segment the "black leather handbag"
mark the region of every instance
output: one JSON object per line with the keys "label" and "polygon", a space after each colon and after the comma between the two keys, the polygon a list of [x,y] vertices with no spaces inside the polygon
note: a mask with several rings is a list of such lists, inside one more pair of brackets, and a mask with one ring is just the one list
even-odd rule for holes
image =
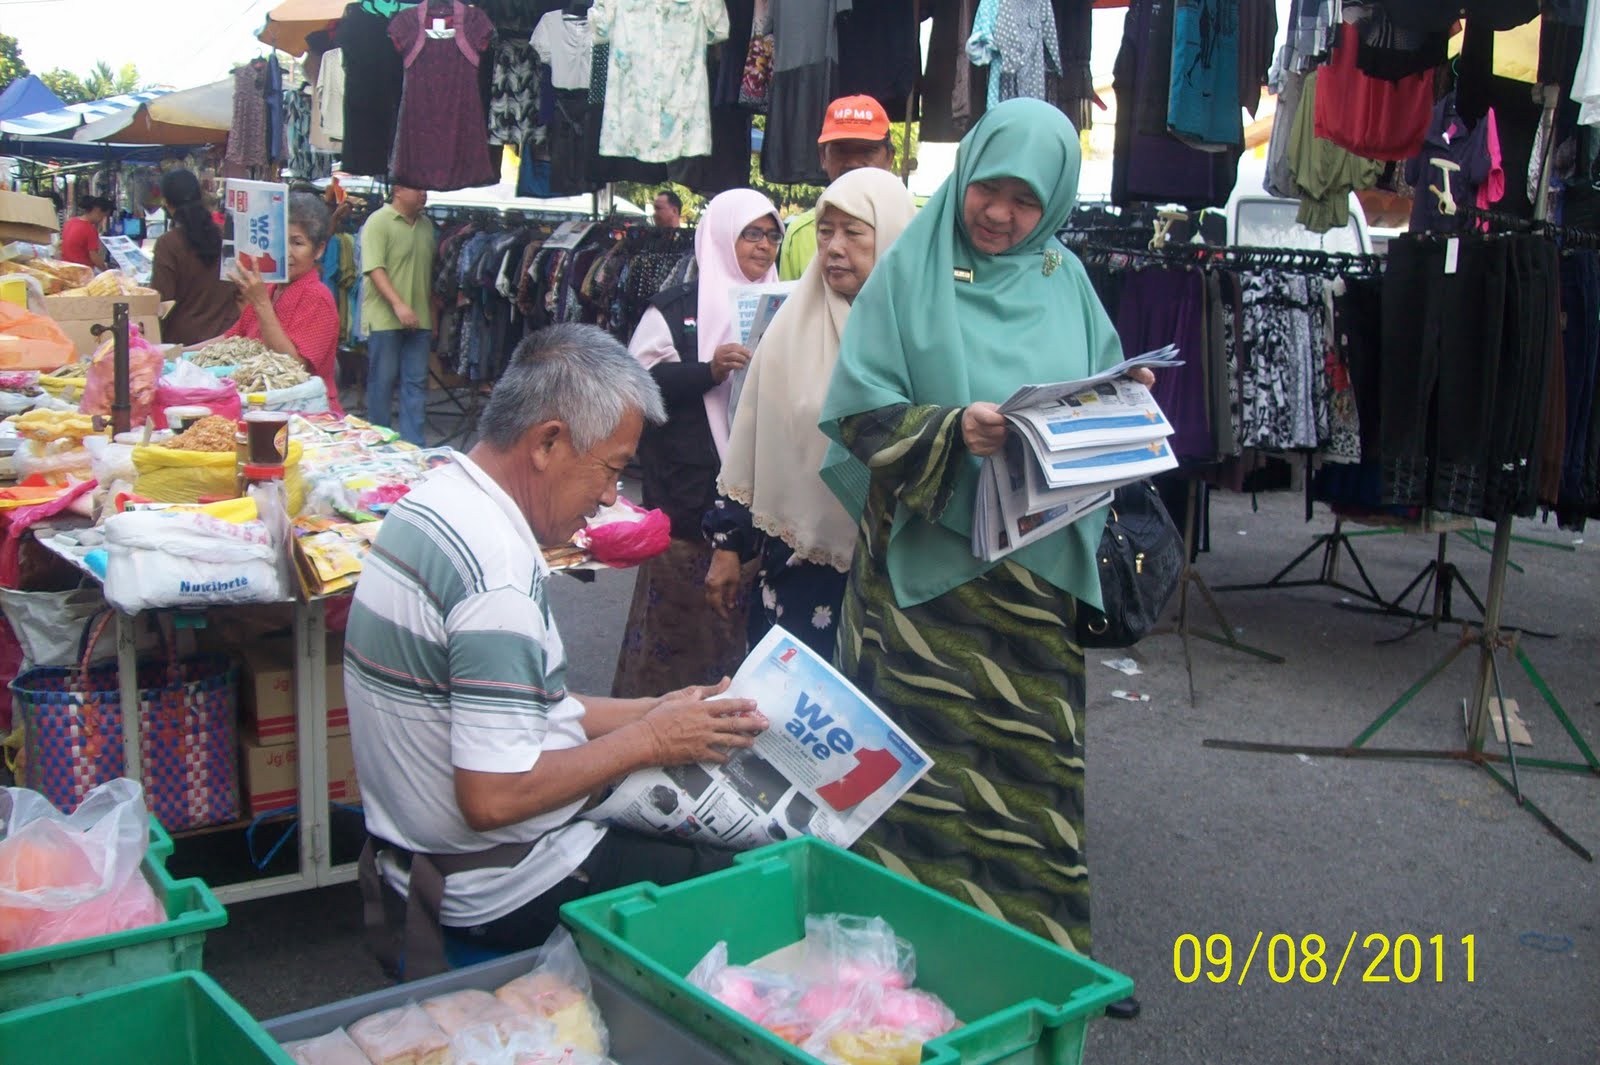
{"label": "black leather handbag", "polygon": [[1125,648],[1133,645],[1150,632],[1178,588],[1183,573],[1182,539],[1153,484],[1142,480],[1116,490],[1097,555],[1103,610],[1097,610],[1080,601],[1077,616],[1077,640],[1084,648]]}

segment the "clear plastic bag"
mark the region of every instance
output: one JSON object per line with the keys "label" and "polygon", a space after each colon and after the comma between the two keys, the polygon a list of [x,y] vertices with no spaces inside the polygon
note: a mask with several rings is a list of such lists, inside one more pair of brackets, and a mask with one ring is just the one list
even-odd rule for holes
{"label": "clear plastic bag", "polygon": [[880,917],[866,917],[844,914],[807,915],[805,941],[806,945],[805,974],[814,981],[832,981],[851,986],[865,981],[883,987],[901,989],[912,987],[916,976],[915,953],[911,943],[897,937],[889,924]]}
{"label": "clear plastic bag", "polygon": [[166,920],[165,912],[140,870],[148,843],[149,820],[139,783],[119,778],[94,788],[71,816],[62,814],[38,792],[12,787],[0,792],[0,954],[46,946],[150,925]]}
{"label": "clear plastic bag", "polygon": [[791,1012],[803,992],[800,985],[793,976],[750,967],[729,965],[727,941],[719,941],[687,976],[688,982],[757,1024],[765,1025],[776,1018]]}
{"label": "clear plastic bag", "polygon": [[349,1026],[348,1034],[373,1065],[448,1065],[450,1041],[421,1008],[414,1004],[371,1015]]}
{"label": "clear plastic bag", "polygon": [[517,1012],[548,1021],[554,1028],[559,1043],[596,1056],[606,1055],[609,1045],[608,1031],[592,997],[592,986],[587,969],[570,934],[563,928],[558,928],[542,948],[539,963],[533,971],[504,985],[495,992],[497,998]]}
{"label": "clear plastic bag", "polygon": [[532,1026],[505,1035],[493,1025],[481,1025],[463,1030],[451,1040],[450,1059],[453,1065],[614,1065],[611,1059],[564,1045],[556,1037],[554,1028],[546,1022],[533,1022]]}
{"label": "clear plastic bag", "polygon": [[370,1065],[370,1060],[342,1027],[322,1036],[285,1044],[284,1049],[297,1065]]}
{"label": "clear plastic bag", "polygon": [[513,1009],[487,990],[467,989],[446,994],[424,1001],[422,1007],[429,1017],[446,1035],[452,1037],[467,1029],[488,1025],[505,1037],[539,1022]]}

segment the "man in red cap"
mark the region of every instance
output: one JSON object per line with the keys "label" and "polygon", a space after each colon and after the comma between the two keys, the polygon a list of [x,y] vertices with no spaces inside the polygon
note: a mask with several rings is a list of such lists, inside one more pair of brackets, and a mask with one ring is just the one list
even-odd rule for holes
{"label": "man in red cap", "polygon": [[[828,106],[818,141],[820,163],[830,183],[851,170],[873,167],[890,171],[894,168],[895,156],[888,117],[882,105],[871,96],[855,95],[837,99]],[[816,211],[812,209],[793,217],[789,222],[779,257],[779,277],[783,281],[797,280],[815,256],[817,248],[815,231]]]}

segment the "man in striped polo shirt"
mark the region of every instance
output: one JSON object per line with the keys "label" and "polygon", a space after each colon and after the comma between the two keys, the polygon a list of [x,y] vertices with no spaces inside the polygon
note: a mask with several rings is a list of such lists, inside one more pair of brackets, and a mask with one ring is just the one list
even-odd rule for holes
{"label": "man in striped polo shirt", "polygon": [[724,760],[730,748],[748,747],[767,723],[750,701],[716,699],[727,683],[633,701],[577,695],[565,687],[566,656],[547,599],[541,544],[564,544],[599,507],[615,501],[617,482],[647,421],[659,425],[666,417],[657,386],[619,343],[594,326],[559,325],[523,340],[481,414],[478,445],[428,476],[388,514],[358,583],[347,631],[345,664],[352,736],[369,837],[361,865],[371,945],[387,967],[411,980],[443,968],[443,926],[474,943],[507,949],[538,945],[554,928],[561,903],[642,878],[667,883],[726,865],[726,856],[706,848],[638,836],[577,818],[587,799],[639,768]]}

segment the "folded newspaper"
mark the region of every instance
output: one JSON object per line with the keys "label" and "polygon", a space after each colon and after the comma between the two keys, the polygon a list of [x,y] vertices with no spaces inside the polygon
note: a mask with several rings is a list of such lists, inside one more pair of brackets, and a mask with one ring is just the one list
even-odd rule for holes
{"label": "folded newspaper", "polygon": [[[733,291],[734,321],[738,342],[754,352],[779,309],[799,283],[791,281],[757,285],[740,286]],[[740,368],[729,375],[731,384],[727,411],[730,430],[748,371]]]}
{"label": "folded newspaper", "polygon": [[1110,502],[1113,489],[1177,466],[1167,439],[1174,430],[1147,388],[1125,376],[1137,367],[1164,368],[1179,366],[1176,346],[1170,345],[1127,360],[1086,379],[1023,387],[999,407],[1012,426],[1003,449],[986,460],[980,472],[972,534],[972,553],[991,562],[1053,533]]}
{"label": "folded newspaper", "polygon": [[703,764],[647,770],[625,778],[604,801],[583,817],[649,834],[693,840],[731,849],[749,849],[807,834],[848,848],[931,767],[931,759],[823,658],[777,626],[748,654],[724,697],[753,699],[772,723],[751,748],[736,750],[724,765]]}

